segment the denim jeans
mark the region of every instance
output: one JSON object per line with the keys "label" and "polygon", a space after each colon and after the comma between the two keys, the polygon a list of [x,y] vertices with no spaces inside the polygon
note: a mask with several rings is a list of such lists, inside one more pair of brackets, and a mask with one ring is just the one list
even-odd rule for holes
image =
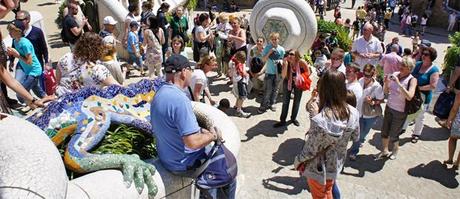
{"label": "denim jeans", "polygon": [[141,55],[140,57],[137,57],[135,53],[128,52],[130,53],[128,53],[129,55],[128,63],[132,65],[134,64],[132,63],[136,63],[138,69],[139,69],[144,66],[142,64],[142,59]]}
{"label": "denim jeans", "polygon": [[263,100],[261,104],[261,108],[267,109],[268,108],[274,104],[277,96],[278,86],[279,82],[278,79],[278,75],[274,74],[266,74],[264,79],[264,83],[265,89]]}
{"label": "denim jeans", "polygon": [[[26,89],[24,90],[30,91],[32,88],[32,90],[35,94],[37,97],[42,98],[46,96],[46,94],[43,89],[40,85],[40,80],[41,76],[33,77],[35,76],[26,75],[21,83],[21,85]],[[17,95],[18,100],[22,103],[24,103],[24,99]]]}
{"label": "denim jeans", "polygon": [[18,64],[16,67],[15,74],[15,78],[18,82],[22,83],[20,82],[23,82],[26,76],[26,75],[20,65]]}
{"label": "denim jeans", "polygon": [[223,199],[221,198],[230,199],[234,199],[236,194],[236,186],[237,184],[236,179],[229,184],[221,188],[211,189],[207,190],[210,196],[214,199]]}
{"label": "denim jeans", "polygon": [[291,120],[295,120],[299,110],[299,107],[302,95],[302,90],[299,89],[295,87],[294,83],[293,83],[291,91],[288,91],[288,82],[285,78],[283,85],[283,101],[282,110],[281,114],[280,119],[281,122],[285,122],[287,117],[290,102],[291,92],[294,92],[294,97],[292,110],[291,115]]}
{"label": "denim jeans", "polygon": [[359,121],[360,127],[360,134],[359,141],[355,142],[353,142],[353,144],[350,150],[351,155],[357,155],[359,152],[360,144],[364,143],[365,139],[365,138],[374,124],[377,119],[377,117],[369,118],[365,118],[361,117]]}
{"label": "denim jeans", "polygon": [[340,190],[337,184],[337,179],[336,181],[335,179],[334,184],[332,188],[332,191],[333,199],[340,199],[341,197]]}

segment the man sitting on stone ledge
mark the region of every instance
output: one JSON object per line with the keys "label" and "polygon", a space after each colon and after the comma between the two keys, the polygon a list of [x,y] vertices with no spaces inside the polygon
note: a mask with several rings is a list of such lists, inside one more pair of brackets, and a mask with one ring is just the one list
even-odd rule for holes
{"label": "man sitting on stone ledge", "polygon": [[[190,177],[188,173],[201,166],[203,157],[206,157],[205,151],[205,147],[214,141],[221,139],[220,134],[214,129],[209,130],[199,127],[190,102],[184,91],[190,85],[192,73],[190,62],[183,55],[173,55],[165,61],[166,83],[158,90],[151,104],[151,123],[156,136],[158,156],[163,166],[172,173],[177,175]],[[236,187],[236,180],[223,188],[226,198],[234,198]],[[219,198],[216,189],[212,189],[207,192],[213,198]]]}

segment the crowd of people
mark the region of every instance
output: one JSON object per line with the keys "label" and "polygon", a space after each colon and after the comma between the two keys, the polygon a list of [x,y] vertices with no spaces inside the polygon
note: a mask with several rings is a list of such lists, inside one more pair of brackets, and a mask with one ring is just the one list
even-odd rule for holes
{"label": "crowd of people", "polygon": [[[278,128],[290,124],[301,126],[297,116],[301,107],[300,102],[305,89],[299,83],[305,74],[313,79],[315,72],[319,79],[306,106],[310,119],[310,125],[304,147],[295,159],[294,165],[307,178],[313,198],[329,198],[341,194],[335,181],[346,160],[355,161],[367,136],[379,117],[383,116],[381,135],[383,149],[375,156],[376,160],[387,159],[396,160],[399,149],[399,138],[406,130],[410,123],[415,123],[410,139],[413,144],[418,142],[423,131],[424,121],[442,69],[432,63],[437,57],[437,50],[431,46],[431,42],[423,38],[430,15],[426,13],[420,18],[412,12],[409,4],[399,5],[400,33],[413,37],[412,46],[406,48],[401,45],[397,36],[388,44],[382,43],[397,5],[395,0],[389,0],[386,5],[369,3],[357,8],[355,21],[348,19],[343,21],[340,6],[334,9],[335,23],[345,26],[354,40],[347,53],[339,44],[336,31],[318,35],[307,56],[311,58],[311,63],[305,60],[299,49],[286,49],[280,42],[280,33],[273,32],[266,38],[261,37],[253,42],[246,17],[230,14],[200,13],[194,20],[194,27],[189,27],[189,19],[181,6],[174,9],[168,18],[169,5],[163,2],[155,15],[151,1],[143,1],[140,11],[139,5],[131,4],[121,30],[115,30],[118,23],[112,16],[106,16],[103,21],[103,28],[98,34],[93,32],[86,18],[81,12],[78,0],[68,0],[68,14],[64,17],[61,36],[70,45],[70,51],[59,60],[56,69],[56,88],[50,90],[44,83],[43,71],[52,70],[42,30],[30,26],[30,16],[26,10],[16,13],[16,20],[7,27],[15,45],[0,52],[0,61],[5,67],[0,68],[0,76],[4,83],[18,93],[18,100],[32,107],[41,106],[45,102],[87,86],[103,87],[110,85],[122,85],[133,69],[138,69],[142,78],[148,69],[148,79],[163,78],[166,82],[157,93],[152,103],[152,125],[156,133],[160,160],[169,171],[181,175],[199,166],[206,145],[222,138],[218,129],[204,129],[199,127],[189,101],[208,103],[224,110],[230,109],[229,99],[224,99],[219,102],[210,93],[211,80],[208,76],[213,71],[226,80],[235,98],[233,107],[238,117],[249,118],[254,113],[246,112],[244,103],[252,93],[262,93],[258,114],[262,114],[268,110],[276,112],[276,98],[282,94],[282,108],[279,120],[272,128]],[[449,154],[445,164],[453,164],[452,169],[459,169],[460,155],[454,160],[455,147],[459,134],[460,117],[457,113],[460,102],[458,95],[446,125],[453,130],[449,142]],[[122,45],[129,54],[125,65],[117,58],[116,45]],[[312,1],[321,19],[324,14],[326,0]],[[236,180],[225,186],[225,195],[234,199]],[[422,102],[415,113],[407,110],[409,102],[414,104],[418,95]],[[0,104],[3,112],[16,103],[14,99],[7,99],[5,103]],[[192,44],[193,56],[189,57],[184,50],[188,43]],[[8,72],[6,56],[10,57],[9,69],[15,71],[16,81]],[[289,122],[287,118],[291,99],[293,99],[292,109]],[[116,32],[124,33],[121,41],[117,40]],[[347,155],[347,145],[350,140],[354,142]],[[449,89],[456,87],[453,80],[449,84]],[[40,100],[33,98],[30,92],[31,89]],[[211,196],[216,197],[216,192],[210,192]],[[20,60],[14,66],[14,58]],[[4,97],[6,89],[2,88]]]}

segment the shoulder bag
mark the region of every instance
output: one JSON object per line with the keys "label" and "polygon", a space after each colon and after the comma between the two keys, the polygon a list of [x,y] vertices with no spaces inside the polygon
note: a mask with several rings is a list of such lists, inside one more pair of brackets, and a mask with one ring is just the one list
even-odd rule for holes
{"label": "shoulder bag", "polygon": [[[418,86],[416,86],[416,89],[414,95],[411,100],[407,100],[406,98],[405,109],[405,113],[409,114],[408,115],[416,113],[421,108],[423,101]],[[412,77],[409,81],[407,88],[408,91],[410,87],[410,83],[412,79]]]}

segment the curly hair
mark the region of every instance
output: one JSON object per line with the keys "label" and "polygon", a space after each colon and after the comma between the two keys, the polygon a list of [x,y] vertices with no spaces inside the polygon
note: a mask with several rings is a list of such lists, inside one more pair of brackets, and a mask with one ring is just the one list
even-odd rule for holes
{"label": "curly hair", "polygon": [[94,62],[98,60],[103,56],[104,52],[104,46],[101,37],[95,33],[90,32],[86,32],[80,37],[75,46],[73,54],[79,59],[83,61],[92,62]]}

